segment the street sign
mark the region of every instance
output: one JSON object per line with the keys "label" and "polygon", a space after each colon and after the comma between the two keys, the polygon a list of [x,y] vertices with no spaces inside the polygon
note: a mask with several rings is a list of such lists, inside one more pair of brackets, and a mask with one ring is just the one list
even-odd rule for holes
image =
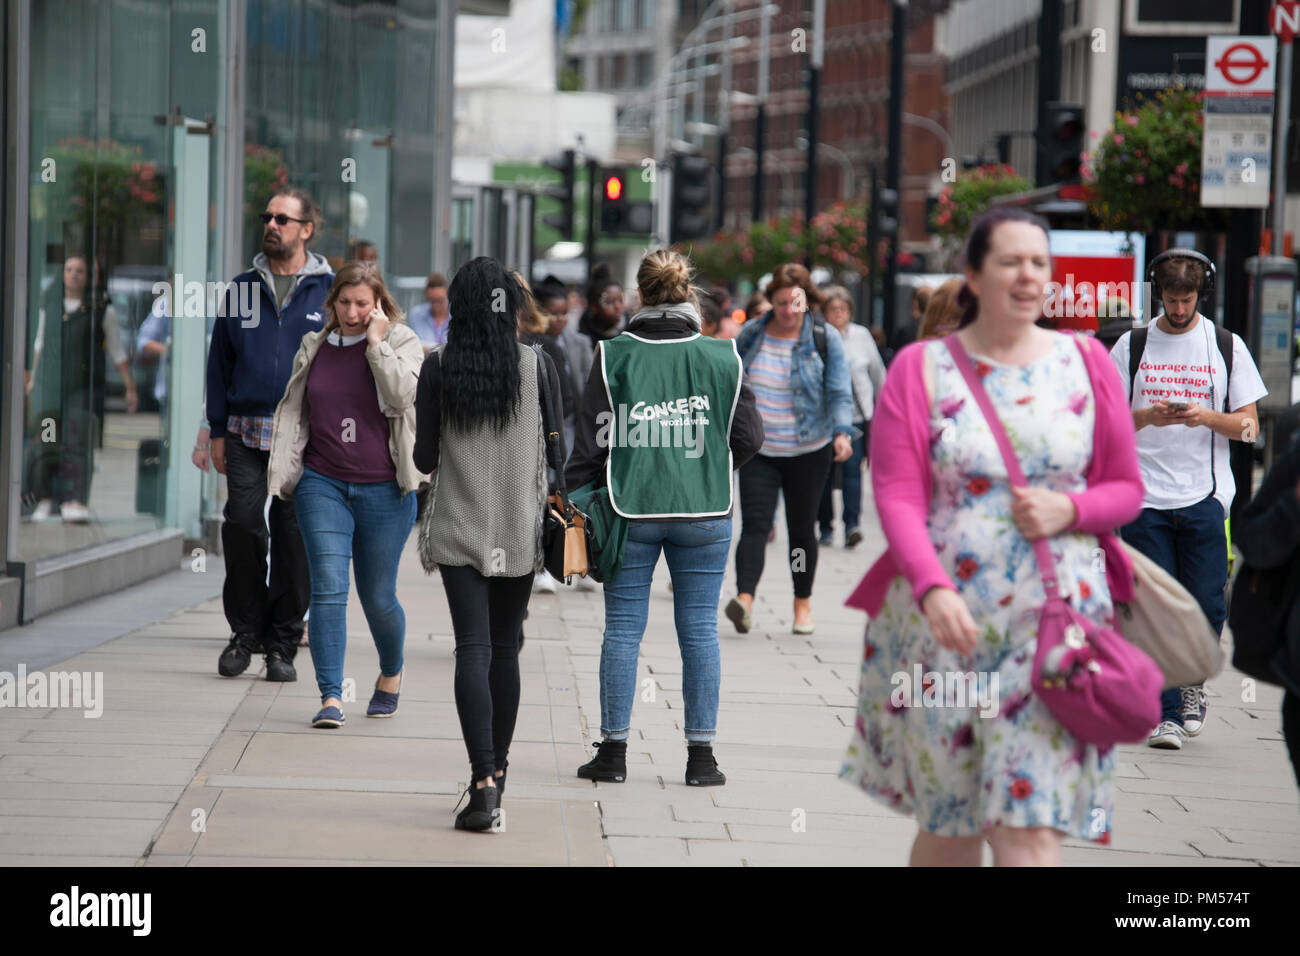
{"label": "street sign", "polygon": [[1272,37],[1212,36],[1207,38],[1201,196],[1202,206],[1264,208],[1269,206],[1277,39]]}
{"label": "street sign", "polygon": [[1270,10],[1270,22],[1272,31],[1283,43],[1291,43],[1300,31],[1300,0],[1281,0]]}

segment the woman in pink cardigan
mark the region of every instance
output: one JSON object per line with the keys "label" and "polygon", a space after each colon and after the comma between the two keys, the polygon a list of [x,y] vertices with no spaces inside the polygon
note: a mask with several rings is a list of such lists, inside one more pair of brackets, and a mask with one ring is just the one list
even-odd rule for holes
{"label": "woman in pink cardigan", "polygon": [[1032,487],[1012,490],[996,442],[943,340],[914,343],[898,353],[877,404],[870,449],[873,489],[888,547],[847,602],[869,613],[856,726],[842,774],[874,797],[916,817],[920,829],[910,857],[913,865],[978,865],[987,839],[997,865],[1060,865],[1063,835],[1108,844],[1113,814],[1113,750],[1105,753],[1070,736],[1030,689],[1038,613],[1045,599],[1030,540],[1049,537],[1061,584],[1077,609],[1098,621],[1112,621],[1112,601],[1132,599],[1132,571],[1112,532],[1140,512],[1142,492],[1131,417],[1119,378],[1100,343],[1037,328],[1051,267],[1045,224],[1021,210],[998,208],[977,220],[967,245],[963,319],[957,337],[972,359]]}

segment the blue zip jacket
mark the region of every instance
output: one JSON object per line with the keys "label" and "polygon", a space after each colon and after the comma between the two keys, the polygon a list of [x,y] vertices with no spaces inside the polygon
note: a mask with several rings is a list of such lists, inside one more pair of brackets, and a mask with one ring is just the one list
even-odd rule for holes
{"label": "blue zip jacket", "polygon": [[212,438],[226,437],[228,416],[273,416],[289,380],[294,358],[305,333],[318,331],[325,325],[324,302],[333,282],[333,274],[324,258],[312,252],[283,311],[277,308],[274,289],[263,255],[259,253],[252,268],[233,279],[214,325],[207,365],[206,410]]}
{"label": "blue zip jacket", "polygon": [[[792,353],[791,381],[799,443],[808,443],[841,433],[853,440],[863,433],[852,424],[854,407],[848,363],[840,334],[829,322],[825,324],[827,343],[827,362],[823,362],[814,342],[812,313],[806,313],[800,338]],[[761,349],[766,328],[773,315],[770,311],[765,317],[745,323],[735,340],[746,373]]]}

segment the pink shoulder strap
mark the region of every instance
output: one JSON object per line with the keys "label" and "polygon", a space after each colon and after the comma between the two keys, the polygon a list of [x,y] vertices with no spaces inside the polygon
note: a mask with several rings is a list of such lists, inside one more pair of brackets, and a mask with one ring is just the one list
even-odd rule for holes
{"label": "pink shoulder strap", "polygon": [[[985,418],[1001,453],[1011,484],[1016,487],[1028,488],[1029,484],[998,415],[993,407],[978,375],[957,335],[953,333],[945,337],[944,341],[977,404]],[[1046,594],[1050,597],[1059,595],[1058,581],[1054,562],[1045,537],[1031,541]],[[1076,345],[1083,348],[1076,339]]]}

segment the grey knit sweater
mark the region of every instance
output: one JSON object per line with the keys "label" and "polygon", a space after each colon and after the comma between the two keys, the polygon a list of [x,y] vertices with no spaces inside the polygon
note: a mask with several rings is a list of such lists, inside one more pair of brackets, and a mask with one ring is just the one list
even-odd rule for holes
{"label": "grey knit sweater", "polygon": [[502,432],[484,422],[465,432],[440,419],[441,346],[426,358],[417,396],[417,461],[423,444],[426,454],[432,430],[436,459],[432,485],[421,521],[419,551],[424,568],[431,573],[437,565],[468,566],[488,577],[518,577],[542,569],[541,532],[547,488],[544,441],[538,394],[538,365],[535,351],[521,344],[519,348],[520,394],[519,411]]}

